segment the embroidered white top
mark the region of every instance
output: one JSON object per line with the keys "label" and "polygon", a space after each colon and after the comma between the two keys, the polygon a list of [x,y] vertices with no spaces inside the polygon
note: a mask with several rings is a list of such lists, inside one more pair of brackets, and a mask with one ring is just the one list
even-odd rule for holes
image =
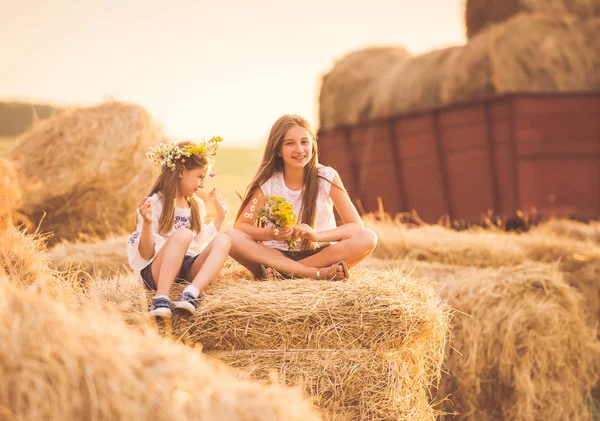
{"label": "embroidered white top", "polygon": [[[166,235],[159,234],[159,220],[162,210],[162,202],[161,198],[157,193],[148,198],[151,204],[153,220],[152,223],[152,232],[155,242],[154,253],[151,259],[147,260],[142,257],[139,252],[139,242],[143,224],[143,220],[138,209],[137,214],[138,225],[135,232],[131,234],[127,246],[127,251],[129,263],[134,271],[140,271],[154,260],[157,254],[170,236],[179,228],[184,228],[191,229],[191,210],[177,207],[175,209],[175,219],[173,229]],[[188,255],[193,256],[201,252],[218,233],[215,225],[212,221],[208,224],[201,223],[201,232],[195,235],[186,253]],[[207,212],[205,202],[198,197],[194,197],[199,206],[200,216],[201,221],[204,221]]]}
{"label": "embroidered white top", "polygon": [[[321,166],[318,170],[318,175],[325,178],[326,180],[319,178],[319,187],[317,199],[316,220],[315,231],[326,231],[337,227],[333,210],[333,203],[330,195],[331,183],[337,173],[335,169],[325,166]],[[283,197],[292,205],[295,212],[299,219],[302,205],[302,197],[303,189],[297,190],[291,190],[286,186],[282,172],[277,172],[261,186],[262,193],[266,196],[275,195]],[[287,244],[283,241],[276,241],[264,241],[263,244],[281,250],[288,250]],[[299,225],[303,221],[298,221]]]}

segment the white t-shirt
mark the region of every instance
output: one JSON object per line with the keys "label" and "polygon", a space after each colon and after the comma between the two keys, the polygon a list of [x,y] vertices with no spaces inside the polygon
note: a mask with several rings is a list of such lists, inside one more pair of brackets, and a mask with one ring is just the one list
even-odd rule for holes
{"label": "white t-shirt", "polygon": [[[138,222],[136,231],[132,233],[127,244],[127,251],[129,263],[134,271],[140,271],[154,260],[157,254],[170,236],[179,228],[184,228],[191,229],[191,209],[175,207],[175,217],[174,225],[171,231],[165,235],[159,234],[159,220],[162,210],[162,202],[160,194],[154,194],[148,198],[151,204],[153,220],[152,223],[152,233],[155,241],[154,252],[152,258],[148,260],[143,258],[139,252],[139,245],[143,222],[140,212],[137,209],[137,218]],[[217,234],[218,232],[213,221],[207,225],[203,223],[207,213],[205,204],[203,200],[194,196],[199,206],[200,220],[202,221],[201,228],[201,232],[195,235],[186,253],[188,255],[194,256],[200,253]]]}
{"label": "white t-shirt", "polygon": [[[319,232],[330,230],[337,227],[333,210],[333,202],[330,196],[331,183],[337,173],[336,170],[330,167],[323,166],[318,168],[318,175],[326,179],[318,178],[319,187],[317,196],[316,219],[316,224],[315,231]],[[297,190],[291,190],[286,186],[282,172],[276,172],[261,187],[262,192],[265,196],[276,195],[285,198],[292,206],[298,218],[301,218],[302,197],[303,189]],[[287,244],[283,241],[277,241],[273,240],[263,242],[266,246],[281,250],[288,250]],[[303,223],[299,219],[298,224]]]}

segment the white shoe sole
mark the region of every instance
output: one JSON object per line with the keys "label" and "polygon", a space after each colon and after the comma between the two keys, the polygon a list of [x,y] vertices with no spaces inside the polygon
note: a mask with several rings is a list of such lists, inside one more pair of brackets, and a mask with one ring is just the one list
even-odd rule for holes
{"label": "white shoe sole", "polygon": [[196,310],[196,309],[192,304],[187,301],[175,301],[172,306],[178,309],[187,311],[191,315],[195,314]]}
{"label": "white shoe sole", "polygon": [[156,308],[158,309],[151,310],[150,313],[151,316],[158,317],[171,318],[172,316],[172,311],[168,308]]}

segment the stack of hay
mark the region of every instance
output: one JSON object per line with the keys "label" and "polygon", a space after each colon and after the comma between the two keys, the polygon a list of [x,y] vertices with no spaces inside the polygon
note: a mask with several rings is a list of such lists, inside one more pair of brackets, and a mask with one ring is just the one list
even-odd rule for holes
{"label": "stack of hay", "polygon": [[[472,2],[467,3],[467,15],[480,9],[492,14],[494,18],[473,18],[477,25],[466,22],[469,28],[477,26],[466,45],[450,47],[415,56],[406,56],[401,59],[390,57],[386,61],[381,57],[369,63],[370,56],[361,57],[361,51],[352,53],[343,59],[323,78],[319,101],[321,131],[344,125],[350,125],[409,112],[426,110],[443,105],[470,100],[479,100],[493,95],[514,92],[551,92],[588,90],[600,88],[597,69],[600,62],[600,38],[595,21],[581,22],[564,10],[589,18],[593,16],[590,0],[571,0],[569,6],[562,6],[562,0],[554,0],[556,7],[529,2],[527,7],[516,7],[515,2],[501,2],[497,0],[480,7]],[[369,78],[362,78],[360,83],[350,84],[354,79],[354,69],[349,64],[370,68]],[[496,3],[503,12],[495,12],[493,7]],[[342,92],[337,85],[347,86]],[[386,49],[379,52],[385,55]]]}
{"label": "stack of hay", "polygon": [[151,169],[145,155],[148,147],[159,143],[163,136],[160,130],[145,110],[139,106],[117,102],[107,102],[95,107],[72,109],[38,122],[19,138],[10,154],[23,178],[23,203],[21,210],[35,226],[40,225],[41,231],[54,233],[49,242],[78,239],[82,235],[104,237],[112,233],[133,230],[135,225],[134,210],[142,197],[146,195],[151,183]]}
{"label": "stack of hay", "polygon": [[146,420],[301,421],[318,421],[321,417],[300,391],[268,386],[237,379],[231,370],[206,358],[196,351],[161,338],[147,329],[137,332],[88,303],[84,309],[75,313],[31,292],[19,290],[5,278],[0,279],[0,420]]}
{"label": "stack of hay", "polygon": [[[449,376],[442,376],[439,398],[448,396],[453,405],[444,405],[445,411],[457,411],[461,420],[484,420],[507,419],[589,420],[592,416],[591,393],[600,376],[600,343],[597,338],[598,273],[600,254],[598,249],[584,247],[564,240],[554,241],[533,236],[486,232],[458,232],[438,227],[407,229],[400,225],[371,222],[367,224],[379,234],[379,245],[374,254],[384,262],[413,276],[430,278],[440,285],[440,295],[457,313],[453,320],[451,347],[447,351]],[[546,263],[559,260],[559,265]]]}
{"label": "stack of hay", "polygon": [[192,320],[174,321],[174,332],[188,343],[201,344],[205,353],[243,371],[247,378],[290,385],[300,384],[326,414],[326,419],[350,419],[388,420],[407,419],[434,420],[437,412],[432,408],[430,389],[439,380],[448,329],[448,311],[428,282],[417,282],[400,274],[387,271],[381,273],[353,271],[353,281],[336,283],[302,280],[286,282],[253,282],[234,277],[224,277],[209,287],[198,313]]}
{"label": "stack of hay", "polygon": [[600,13],[600,3],[596,0],[514,0],[510,1],[494,0],[466,0],[465,15],[465,22],[467,37],[470,39],[490,25],[503,22],[520,13],[541,13],[565,15],[571,15],[580,20],[585,20],[596,14]]}

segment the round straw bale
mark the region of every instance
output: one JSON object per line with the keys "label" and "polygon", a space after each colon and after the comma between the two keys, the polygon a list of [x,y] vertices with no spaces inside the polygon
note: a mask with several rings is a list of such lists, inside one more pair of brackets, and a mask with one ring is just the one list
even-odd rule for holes
{"label": "round straw bale", "polygon": [[64,240],[48,250],[45,254],[49,261],[52,268],[62,271],[74,269],[79,273],[94,277],[105,277],[116,274],[118,272],[130,271],[125,247],[128,237],[118,236],[109,236],[108,238],[102,239],[96,238],[95,242],[69,242]]}
{"label": "round straw bale", "polygon": [[285,389],[275,386],[267,386],[237,379],[227,367],[209,361],[197,351],[159,337],[151,331],[137,332],[91,305],[76,314],[43,299],[13,288],[5,282],[0,285],[0,345],[0,418],[12,420],[180,420],[230,420],[251,421],[316,420],[321,418],[297,389]]}
{"label": "round straw bale", "polygon": [[441,104],[440,92],[445,70],[444,63],[459,47],[450,47],[444,49],[436,50],[422,55],[416,56],[391,64],[389,69],[372,83],[372,105],[369,116],[373,118],[383,118],[406,112],[414,111],[436,107]]}
{"label": "round straw bale", "polygon": [[405,49],[398,47],[373,47],[351,52],[336,63],[331,71],[323,76],[319,97],[319,117],[320,129],[325,130],[332,129],[338,126],[354,124],[364,119],[368,116],[371,105],[371,91],[372,83],[391,67],[398,63],[406,60],[410,55]]}
{"label": "round straw bale", "polygon": [[597,14],[599,17],[592,18],[582,24],[582,30],[587,42],[587,45],[592,49],[594,60],[594,64],[591,76],[592,89],[600,90],[600,72],[597,70],[600,69],[600,0],[596,0]]}
{"label": "round straw bale", "polygon": [[429,282],[418,282],[394,272],[386,271],[379,273],[355,269],[350,282],[333,282],[299,279],[282,282],[258,282],[239,279],[221,279],[215,282],[206,290],[203,301],[191,324],[187,322],[181,328],[186,334],[189,341],[202,344],[205,350],[324,349],[354,349],[397,350],[428,336],[432,355],[446,339],[448,310],[438,297],[435,290]]}
{"label": "round straw bale", "polygon": [[600,347],[595,331],[587,325],[582,309],[582,296],[566,283],[558,271],[548,270],[548,265],[533,264],[529,266],[518,266],[511,268],[466,270],[441,284],[440,295],[456,311],[452,333],[453,342],[447,349],[447,376],[442,376],[438,396],[448,396],[454,405],[443,409],[459,412],[461,420],[574,420],[592,420],[592,409],[589,405],[592,388],[598,379],[600,356]]}
{"label": "round straw bale", "polygon": [[570,19],[564,17],[536,14],[520,14],[505,22],[491,26],[471,39],[467,45],[453,51],[446,61],[441,94],[442,101],[446,103],[484,98],[491,95],[512,92],[550,92],[580,90],[590,89],[590,75],[594,66],[593,54],[577,24]]}
{"label": "round straw bale", "polygon": [[11,153],[24,177],[24,199],[23,212],[44,232],[51,232],[55,235],[50,241],[77,239],[81,233],[103,237],[111,233],[134,230],[135,225],[134,210],[139,201],[147,192],[150,182],[150,165],[145,156],[148,147],[160,142],[162,134],[147,112],[138,105],[115,102],[106,102],[94,107],[72,109],[35,124],[18,139]]}
{"label": "round straw bale", "polygon": [[[235,368],[241,369],[247,378],[272,383],[292,386],[302,385],[304,390],[323,411],[327,420],[370,420],[374,421],[409,420],[434,420],[436,415],[429,402],[429,388],[440,378],[439,366],[434,370],[418,351],[407,348],[402,351],[383,353],[361,350],[275,350],[216,352],[207,353],[212,357],[216,358]],[[432,376],[434,371],[438,374]]]}
{"label": "round straw bale", "polygon": [[584,19],[588,18],[594,14],[594,2],[598,0],[466,0],[465,9],[465,21],[467,37],[471,38],[491,24],[503,22],[520,13],[531,13],[536,12],[558,14],[564,15],[571,14],[580,19]]}
{"label": "round straw bale", "polygon": [[80,292],[79,284],[72,273],[60,273],[49,268],[48,261],[44,256],[45,244],[43,237],[29,234],[10,226],[8,229],[0,233],[0,268],[10,280],[18,286],[31,292],[35,291],[65,305],[76,306]]}
{"label": "round straw bale", "polygon": [[0,231],[6,230],[10,226],[12,225],[15,214],[22,202],[22,193],[17,172],[12,162],[4,158],[0,158],[0,190],[2,193],[0,196]]}

